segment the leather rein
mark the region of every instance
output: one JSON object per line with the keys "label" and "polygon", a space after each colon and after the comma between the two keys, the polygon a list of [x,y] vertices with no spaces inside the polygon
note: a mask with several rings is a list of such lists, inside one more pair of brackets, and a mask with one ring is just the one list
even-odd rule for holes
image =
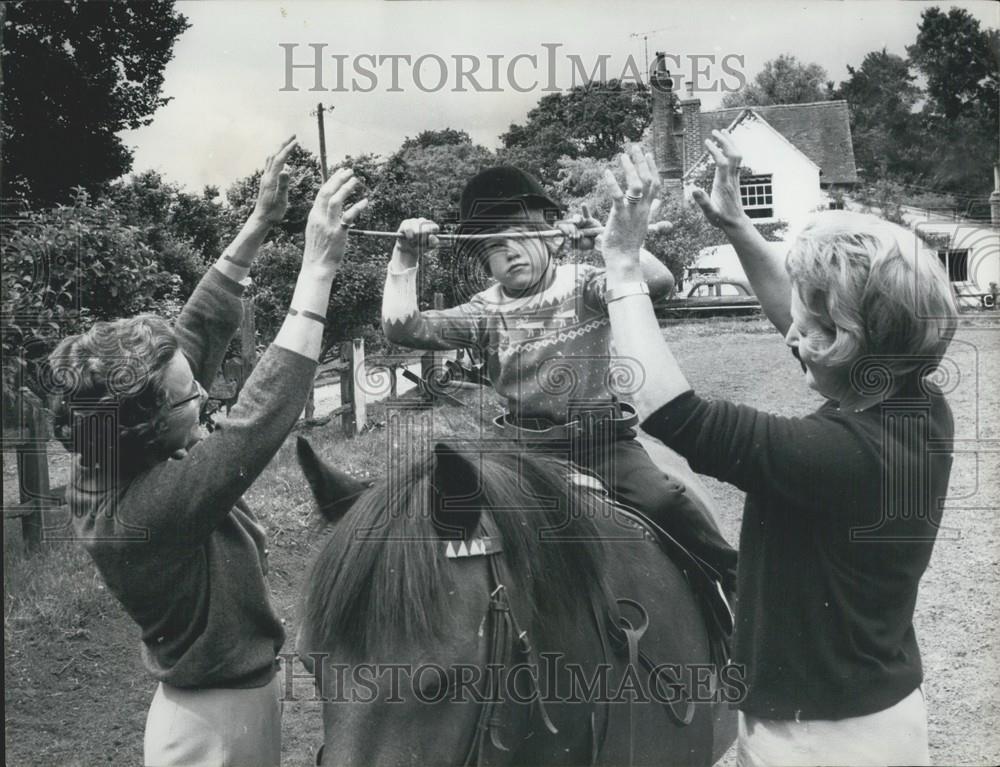
{"label": "leather rein", "polygon": [[[502,672],[519,663],[527,665],[531,671],[531,703],[546,730],[555,736],[559,731],[549,716],[538,686],[539,661],[526,630],[522,629],[512,608],[508,595],[505,561],[501,555],[502,547],[496,537],[485,535],[468,542],[447,544],[446,555],[449,559],[484,556],[487,560],[491,589],[487,611],[489,627],[489,655],[487,665],[486,688],[468,749],[462,764],[466,767],[482,767],[488,748],[509,753],[510,747],[501,740],[500,731],[509,725],[504,713]],[[591,601],[591,613],[601,644],[604,664],[610,669],[613,649],[627,655],[628,666],[637,671],[641,666],[650,672],[658,666],[638,646],[649,625],[648,613],[640,603],[629,599],[617,599],[614,605],[602,609],[595,594]],[[604,701],[591,712],[591,765],[595,765],[601,755],[610,725],[610,703]],[[686,726],[692,722],[695,710],[690,696],[680,704],[671,700],[668,695],[659,699],[670,720],[677,726]],[[631,696],[627,704],[629,748],[629,765],[634,764],[635,723]],[[636,625],[621,613],[620,607],[627,607],[639,615]],[[661,679],[658,674],[654,682],[660,692]]]}

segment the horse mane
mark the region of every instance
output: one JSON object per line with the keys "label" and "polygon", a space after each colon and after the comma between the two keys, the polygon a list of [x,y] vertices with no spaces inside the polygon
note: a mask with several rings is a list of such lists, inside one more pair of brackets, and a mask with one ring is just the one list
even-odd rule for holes
{"label": "horse mane", "polygon": [[[312,564],[304,607],[306,629],[316,647],[335,647],[360,660],[393,647],[414,647],[440,638],[450,605],[448,593],[454,588],[454,564],[444,556],[445,544],[430,512],[437,500],[433,485],[433,457],[404,465],[391,495],[387,479],[376,483],[335,526]],[[569,513],[595,504],[592,492],[567,482],[569,463],[536,453],[524,461],[516,454],[483,454],[480,468],[483,517],[487,516],[503,546],[502,555],[513,582],[508,593],[528,620],[543,616],[550,627],[574,615],[581,604],[589,604],[590,595],[603,589],[604,547],[592,515]],[[559,540],[544,540],[539,531],[558,528]]]}

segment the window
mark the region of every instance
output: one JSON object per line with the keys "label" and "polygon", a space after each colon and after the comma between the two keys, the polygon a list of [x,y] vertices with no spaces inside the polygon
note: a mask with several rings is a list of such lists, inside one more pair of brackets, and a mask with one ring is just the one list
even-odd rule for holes
{"label": "window", "polygon": [[937,252],[942,264],[948,272],[950,282],[963,282],[968,281],[968,249],[942,249]]}
{"label": "window", "polygon": [[719,283],[719,294],[723,296],[742,296],[748,294],[740,286],[729,283]]}
{"label": "window", "polygon": [[740,187],[742,205],[749,218],[773,218],[772,174],[762,175],[748,176],[742,179]]}

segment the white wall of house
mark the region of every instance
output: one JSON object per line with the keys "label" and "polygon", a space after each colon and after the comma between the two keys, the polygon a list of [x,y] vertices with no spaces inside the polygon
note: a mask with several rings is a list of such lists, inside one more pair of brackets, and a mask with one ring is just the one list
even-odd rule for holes
{"label": "white wall of house", "polygon": [[[990,282],[1000,284],[1000,229],[969,223],[943,222],[929,222],[925,220],[916,220],[909,223],[912,228],[930,234],[947,236],[949,250],[967,251],[968,281],[953,283],[960,303],[968,307],[983,306],[983,295],[990,293]],[[733,247],[729,244],[703,248],[693,265],[698,268],[716,268],[720,277],[725,278],[745,279],[746,275]],[[773,243],[778,252],[784,253],[789,246],[788,237],[793,235],[786,235],[786,243]],[[928,249],[925,255],[932,258],[937,256],[933,250]]]}
{"label": "white wall of house", "polygon": [[792,230],[798,228],[809,213],[821,206],[825,206],[825,197],[820,186],[820,170],[817,166],[766,123],[751,115],[739,122],[733,130],[733,138],[743,155],[743,165],[753,170],[754,174],[772,174],[774,218],[788,222]]}
{"label": "white wall of house", "polygon": [[955,222],[940,222],[915,220],[909,224],[918,231],[947,237],[947,249],[954,251],[967,251],[966,261],[968,279],[963,283],[955,283],[959,298],[969,297],[962,302],[971,305],[978,303],[981,295],[990,292],[990,282],[1000,284],[1000,229],[973,223]]}

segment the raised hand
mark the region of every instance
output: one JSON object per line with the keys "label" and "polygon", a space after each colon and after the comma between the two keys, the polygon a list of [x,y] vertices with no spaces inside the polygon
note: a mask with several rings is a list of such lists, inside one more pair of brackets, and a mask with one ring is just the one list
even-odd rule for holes
{"label": "raised hand", "polygon": [[659,176],[652,155],[643,153],[638,147],[632,147],[629,154],[621,154],[621,162],[625,172],[627,192],[623,192],[610,170],[605,170],[604,180],[607,189],[612,198],[612,209],[602,237],[602,250],[607,271],[638,278],[641,273],[640,260],[640,250],[648,233],[648,224],[660,187]]}
{"label": "raised hand", "polygon": [[411,268],[417,265],[421,254],[438,247],[439,241],[436,236],[440,227],[434,222],[425,218],[413,218],[404,220],[398,228],[400,234],[396,241],[393,253],[393,259],[401,268]]}
{"label": "raised hand", "polygon": [[261,179],[254,211],[254,216],[269,224],[277,224],[283,219],[288,206],[289,173],[284,169],[284,164],[293,147],[297,144],[294,134],[282,144],[276,153],[267,157]]}
{"label": "raised hand", "polygon": [[715,130],[711,133],[715,140],[706,139],[705,144],[715,163],[715,171],[711,196],[700,189],[693,190],[693,197],[710,223],[725,230],[736,227],[745,222],[747,218],[743,210],[740,195],[739,170],[742,158],[728,131],[722,130]]}
{"label": "raised hand", "polygon": [[342,262],[346,248],[348,228],[368,205],[368,199],[364,198],[345,210],[345,201],[360,183],[350,168],[342,168],[334,173],[320,188],[308,217],[305,233],[305,249],[303,257],[303,268],[310,267],[328,274],[334,274]]}

